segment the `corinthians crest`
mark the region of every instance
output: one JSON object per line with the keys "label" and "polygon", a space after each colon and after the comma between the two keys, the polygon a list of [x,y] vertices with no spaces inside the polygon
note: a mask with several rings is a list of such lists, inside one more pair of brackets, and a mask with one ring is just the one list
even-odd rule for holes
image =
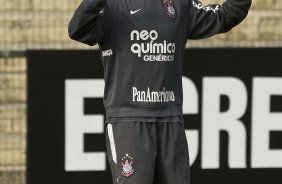
{"label": "corinthians crest", "polygon": [[123,175],[123,176],[128,177],[134,174],[134,168],[133,166],[134,162],[132,157],[128,154],[127,154],[122,158],[121,167],[122,165],[121,171]]}
{"label": "corinthians crest", "polygon": [[162,5],[164,10],[169,18],[174,19],[176,18],[176,13],[174,3],[172,0],[163,0]]}

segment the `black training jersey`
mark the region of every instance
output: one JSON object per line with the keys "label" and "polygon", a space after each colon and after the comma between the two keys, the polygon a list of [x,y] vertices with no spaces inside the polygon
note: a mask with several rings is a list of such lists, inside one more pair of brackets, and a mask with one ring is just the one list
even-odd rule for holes
{"label": "black training jersey", "polygon": [[112,117],[156,117],[179,116],[183,116],[182,105],[183,101],[182,86],[182,62],[187,39],[200,39],[209,37],[219,33],[227,32],[233,27],[241,22],[246,16],[251,4],[251,0],[228,0],[221,5],[215,4],[204,6],[200,1],[194,0],[83,0],[75,12],[69,25],[69,34],[71,38],[78,41],[92,46],[98,43],[100,48],[104,71],[105,88],[104,91],[104,105],[107,118]]}

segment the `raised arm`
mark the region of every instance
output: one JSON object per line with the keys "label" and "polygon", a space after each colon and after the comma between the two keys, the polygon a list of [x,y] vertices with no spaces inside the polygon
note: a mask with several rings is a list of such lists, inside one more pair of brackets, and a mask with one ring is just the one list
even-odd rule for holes
{"label": "raised arm", "polygon": [[109,27],[110,26],[110,22],[111,16],[110,11],[109,4],[107,0],[83,0],[79,6],[76,10],[69,24],[68,28],[68,32],[71,39],[87,44],[91,46],[96,44],[97,43],[102,41],[105,33]]}
{"label": "raised arm", "polygon": [[201,1],[195,0],[188,0],[188,13],[189,19],[188,17],[187,39],[200,39],[210,37],[214,35],[219,33],[223,33],[228,31],[232,28],[240,23],[247,15],[252,2],[252,0],[226,0],[222,5],[216,4],[210,4],[206,6],[202,5]]}

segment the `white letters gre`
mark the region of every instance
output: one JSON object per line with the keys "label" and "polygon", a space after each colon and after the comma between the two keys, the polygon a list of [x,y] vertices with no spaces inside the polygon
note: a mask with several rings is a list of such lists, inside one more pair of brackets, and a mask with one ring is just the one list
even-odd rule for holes
{"label": "white letters gre", "polygon": [[[228,148],[228,163],[230,168],[246,168],[246,130],[240,119],[246,110],[247,104],[247,91],[245,86],[243,82],[237,78],[229,77],[205,77],[203,80],[203,109],[202,136],[202,169],[214,169],[219,168],[220,164],[220,138],[220,131],[223,130],[227,132],[229,137]],[[225,112],[220,112],[220,95],[225,95],[229,98],[230,104],[229,109]]]}
{"label": "white letters gre", "polygon": [[253,95],[252,106],[253,108],[252,117],[253,122],[252,126],[251,157],[251,166],[254,168],[282,168],[282,150],[270,150],[270,139],[269,135],[270,131],[282,131],[282,113],[273,112],[272,114],[270,111],[270,99],[271,95],[282,95],[282,78],[275,78],[257,77],[253,79]]}
{"label": "white letters gre", "polygon": [[106,152],[83,153],[83,135],[86,133],[102,133],[105,131],[103,130],[104,124],[103,115],[83,115],[83,99],[86,97],[103,97],[104,82],[102,79],[96,80],[71,80],[69,79],[65,81],[65,171],[102,171],[106,170]]}
{"label": "white letters gre", "polygon": [[[199,113],[199,100],[198,93],[196,87],[192,81],[188,78],[184,76],[182,77],[183,89],[183,114],[195,114]],[[188,143],[189,149],[189,153],[190,165],[193,165],[197,157],[199,149],[199,131],[197,130],[185,130],[186,136]]]}

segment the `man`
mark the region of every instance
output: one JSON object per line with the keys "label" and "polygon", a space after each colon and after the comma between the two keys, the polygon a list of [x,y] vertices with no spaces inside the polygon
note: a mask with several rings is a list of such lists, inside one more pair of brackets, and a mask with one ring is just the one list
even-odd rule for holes
{"label": "man", "polygon": [[108,158],[112,173],[113,183],[122,184],[190,184],[190,178],[188,148],[184,128],[182,105],[182,60],[187,39],[198,39],[210,37],[216,34],[226,32],[241,22],[246,16],[251,4],[251,0],[228,0],[220,6],[216,4],[204,6],[198,0],[83,0],[75,12],[69,26],[69,32],[70,38],[89,45],[99,44],[104,70],[105,83],[104,96],[104,105],[106,112],[106,137]]}

